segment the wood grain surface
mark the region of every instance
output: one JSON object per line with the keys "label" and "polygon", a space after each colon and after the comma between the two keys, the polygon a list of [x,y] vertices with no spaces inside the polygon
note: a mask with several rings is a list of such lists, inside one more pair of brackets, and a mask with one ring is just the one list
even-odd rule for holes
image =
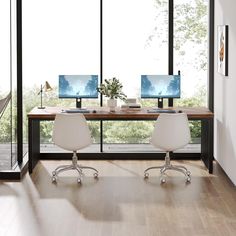
{"label": "wood grain surface", "polygon": [[[148,113],[147,110],[153,108],[143,108],[139,111],[135,110],[122,110],[119,108],[116,109],[116,112],[109,112],[107,107],[89,107],[91,108],[86,108],[91,112],[89,113],[84,113],[85,119],[94,120],[106,119],[111,120],[117,120],[121,119],[128,120],[136,120],[134,119],[141,120],[152,120],[156,119],[159,115],[159,113]],[[47,107],[44,109],[39,109],[35,108],[30,112],[28,114],[28,118],[35,119],[47,119],[51,120],[55,119],[55,114],[63,112],[69,108],[57,107]],[[176,108],[171,108],[173,109],[177,112],[181,110],[183,112],[187,113],[188,117],[191,119],[208,119],[213,118],[213,113],[206,108],[196,107],[198,108],[187,108],[180,107]],[[92,113],[95,109],[96,113]]]}
{"label": "wood grain surface", "polygon": [[178,236],[184,235],[189,236],[193,235],[236,236],[236,189],[218,165],[214,163],[214,173],[210,176],[201,161],[181,161],[192,173],[192,184],[186,184],[182,174],[169,171],[166,184],[160,186],[158,170],[151,172],[148,180],[143,180],[143,170],[149,166],[162,164],[162,161],[81,161],[85,164],[99,169],[100,178],[96,180],[92,177],[92,173],[86,172],[81,186],[76,183],[76,172],[66,172],[61,175],[57,185],[51,183],[51,171],[60,164],[68,164],[70,161],[40,161],[31,177],[28,173],[21,182],[0,182],[0,236],[65,236],[69,235],[88,236]]}

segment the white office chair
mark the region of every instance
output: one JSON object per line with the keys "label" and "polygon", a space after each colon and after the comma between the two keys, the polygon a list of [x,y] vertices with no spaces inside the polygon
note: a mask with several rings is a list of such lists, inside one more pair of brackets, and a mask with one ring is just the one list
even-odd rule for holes
{"label": "white office chair", "polygon": [[189,125],[187,115],[184,113],[179,113],[171,114],[161,113],[158,118],[151,138],[151,143],[156,147],[166,152],[165,160],[165,164],[161,166],[151,167],[144,171],[144,177],[146,178],[150,177],[148,171],[152,169],[160,169],[161,177],[161,183],[165,183],[166,181],[164,174],[167,170],[173,170],[178,171],[182,173],[186,176],[186,182],[191,182],[191,173],[184,166],[176,165],[172,165],[170,162],[170,152],[171,152],[183,147],[188,144],[191,138],[190,133]]}
{"label": "white office chair", "polygon": [[89,146],[92,142],[90,132],[85,118],[83,114],[78,113],[74,114],[67,114],[63,113],[61,114],[57,114],[55,119],[53,131],[53,140],[56,145],[66,150],[73,151],[72,161],[72,165],[63,165],[56,168],[52,173],[52,182],[56,182],[58,174],[65,171],[70,170],[74,170],[78,171],[79,175],[78,180],[77,178],[78,183],[81,183],[81,179],[83,174],[81,169],[90,169],[94,171],[94,177],[97,178],[98,176],[98,172],[95,168],[86,166],[82,166],[77,164],[78,159],[77,155],[77,151],[85,147]]}

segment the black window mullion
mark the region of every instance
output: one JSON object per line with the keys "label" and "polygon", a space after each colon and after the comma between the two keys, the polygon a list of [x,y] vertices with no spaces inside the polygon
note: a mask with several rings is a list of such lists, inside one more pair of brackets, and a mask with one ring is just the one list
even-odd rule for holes
{"label": "black window mullion", "polygon": [[208,44],[209,50],[208,57],[209,55],[208,64],[209,62],[208,71],[208,107],[213,113],[214,109],[214,0],[209,0],[209,12],[208,10],[209,17],[209,21],[208,40]]}
{"label": "black window mullion", "polygon": [[[103,81],[103,0],[100,0],[100,83],[104,82]],[[101,93],[100,96],[100,106],[103,106],[103,97]]]}
{"label": "black window mullion", "polygon": [[[102,85],[103,79],[103,0],[100,0],[100,82]],[[104,122],[100,121],[100,152],[103,152],[103,123]],[[103,106],[103,97],[101,93],[100,96],[100,106]]]}
{"label": "black window mullion", "polygon": [[22,0],[17,0],[17,14],[16,18],[17,32],[17,160],[19,164],[22,163],[23,159],[23,124],[22,118],[23,114],[22,101]]}
{"label": "black window mullion", "polygon": [[174,58],[173,50],[174,32],[174,0],[169,0],[168,11],[168,74],[171,75],[173,74],[173,70]]}
{"label": "black window mullion", "polygon": [[[168,73],[169,75],[173,75],[174,55],[173,51],[174,31],[174,0],[169,0],[168,11]],[[173,98],[168,98],[168,105],[169,107],[173,107]]]}

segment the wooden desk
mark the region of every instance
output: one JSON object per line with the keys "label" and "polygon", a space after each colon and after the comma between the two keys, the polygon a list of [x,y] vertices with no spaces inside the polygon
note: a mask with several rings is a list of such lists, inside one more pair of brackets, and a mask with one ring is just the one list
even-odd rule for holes
{"label": "wooden desk", "polygon": [[[49,159],[53,157],[54,160],[56,156],[60,156],[61,155],[50,153],[50,156],[44,153],[40,153],[40,121],[53,120],[55,119],[55,115],[62,112],[68,108],[56,107],[46,107],[46,109],[39,109],[35,108],[28,114],[29,154],[29,171],[31,174],[35,166],[40,159]],[[206,108],[175,108],[176,111],[181,110],[186,113],[187,113],[189,120],[201,120],[201,152],[198,157],[202,159],[205,165],[209,171],[209,173],[213,173],[213,118],[214,114]],[[139,111],[123,111],[119,109],[114,113],[110,113],[106,107],[97,107],[95,108],[87,108],[90,110],[96,110],[96,113],[84,113],[85,118],[89,120],[97,120],[101,121],[108,120],[156,120],[160,113],[148,113],[147,110],[151,108],[143,108]],[[104,153],[101,146],[101,151],[98,156],[97,152],[96,154],[97,158],[108,159],[117,159],[118,155],[122,155],[120,153],[112,154],[110,152],[109,156]],[[149,153],[144,157],[150,156],[152,159],[156,159],[157,155],[156,153]],[[132,153],[128,153],[125,158],[131,157]],[[141,159],[136,152],[135,154],[137,159]]]}

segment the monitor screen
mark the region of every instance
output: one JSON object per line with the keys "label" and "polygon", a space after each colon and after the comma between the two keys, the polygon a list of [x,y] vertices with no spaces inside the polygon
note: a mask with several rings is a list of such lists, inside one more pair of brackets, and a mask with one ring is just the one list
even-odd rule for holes
{"label": "monitor screen", "polygon": [[180,98],[180,75],[142,75],[141,78],[141,98]]}
{"label": "monitor screen", "polygon": [[98,75],[59,75],[59,98],[98,98],[98,93],[97,89],[98,85]]}

